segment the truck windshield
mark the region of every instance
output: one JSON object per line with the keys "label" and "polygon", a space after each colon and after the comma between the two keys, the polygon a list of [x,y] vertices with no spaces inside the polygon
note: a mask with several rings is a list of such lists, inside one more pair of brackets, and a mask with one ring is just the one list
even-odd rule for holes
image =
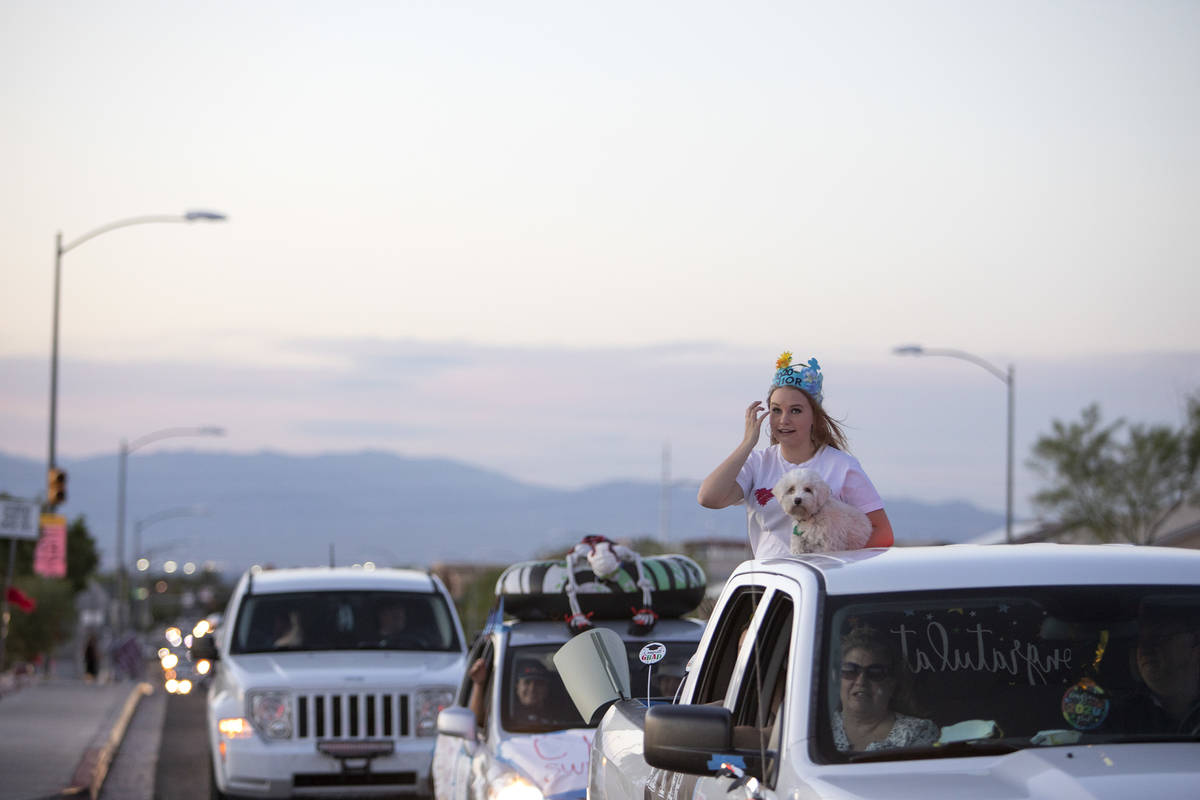
{"label": "truck windshield", "polygon": [[[553,655],[562,646],[562,642],[541,645],[512,647],[507,650],[501,687],[501,725],[507,732],[526,733],[590,727],[580,716],[555,669]],[[631,693],[636,698],[649,696],[662,700],[672,700],[683,677],[687,660],[696,650],[696,642],[662,641],[666,648],[661,661],[649,667],[641,662],[639,655],[647,641],[625,641],[631,676]]]}
{"label": "truck windshield", "polygon": [[451,612],[442,596],[436,593],[373,591],[334,591],[253,595],[246,598],[239,611],[230,648],[231,653],[260,653],[286,651],[380,650],[456,651],[461,648]]}
{"label": "truck windshield", "polygon": [[1200,731],[1200,591],[1195,587],[1133,586],[1058,587],[1054,586],[829,598],[817,708],[819,749],[827,760],[939,757],[1041,746],[1139,740],[1196,739]]}

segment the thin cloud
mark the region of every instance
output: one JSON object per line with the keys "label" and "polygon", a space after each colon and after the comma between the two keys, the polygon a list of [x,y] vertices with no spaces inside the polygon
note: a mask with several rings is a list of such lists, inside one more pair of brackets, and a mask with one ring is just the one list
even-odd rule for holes
{"label": "thin cloud", "polygon": [[[622,479],[659,480],[665,468],[673,479],[699,480],[740,441],[746,404],[764,396],[777,352],[702,343],[640,348],[463,347],[460,342],[309,340],[310,348],[344,361],[338,370],[295,364],[271,368],[178,362],[120,363],[68,360],[61,365],[58,449],[65,456],[77,457],[115,450],[120,440],[179,425],[214,424],[227,428],[226,437],[155,444],[248,452],[270,449],[299,454],[372,449],[460,460],[537,484],[569,488]],[[831,354],[817,354],[826,373],[826,408],[847,426],[851,447],[885,496],[938,502],[962,498],[992,510],[1003,506],[1006,395],[1002,383],[971,364],[946,358],[902,359],[884,355],[874,362],[854,361]],[[1186,395],[1200,389],[1200,352],[1109,358],[1049,359],[1017,363],[1016,422],[1017,499],[1021,509],[1036,485],[1023,463],[1034,441],[1057,418],[1073,418],[1090,402],[1099,402],[1107,418],[1178,424]],[[0,450],[40,458],[46,447],[46,370],[41,360],[0,358],[0,397],[7,412],[0,420]]]}

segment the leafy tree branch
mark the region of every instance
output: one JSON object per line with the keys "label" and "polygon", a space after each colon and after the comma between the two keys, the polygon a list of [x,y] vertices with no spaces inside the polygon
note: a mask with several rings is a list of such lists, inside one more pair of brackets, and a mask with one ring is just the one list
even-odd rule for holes
{"label": "leafy tree branch", "polygon": [[1098,404],[1085,407],[1078,422],[1053,421],[1051,433],[1039,437],[1028,465],[1045,478],[1048,485],[1033,497],[1035,504],[1065,526],[1087,528],[1102,542],[1128,541],[1138,544],[1154,544],[1167,520],[1186,503],[1196,503],[1200,452],[1200,392],[1188,398],[1184,424],[1178,429],[1165,425],[1128,424],[1123,418],[1104,425]]}

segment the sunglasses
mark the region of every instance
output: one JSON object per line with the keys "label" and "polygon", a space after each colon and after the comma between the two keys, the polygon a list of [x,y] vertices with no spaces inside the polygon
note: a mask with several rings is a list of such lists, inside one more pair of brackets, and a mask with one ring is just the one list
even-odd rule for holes
{"label": "sunglasses", "polygon": [[881,663],[864,666],[856,663],[847,661],[841,664],[840,671],[843,680],[856,680],[861,673],[865,673],[866,678],[873,682],[880,682],[892,676],[892,669],[890,665]]}

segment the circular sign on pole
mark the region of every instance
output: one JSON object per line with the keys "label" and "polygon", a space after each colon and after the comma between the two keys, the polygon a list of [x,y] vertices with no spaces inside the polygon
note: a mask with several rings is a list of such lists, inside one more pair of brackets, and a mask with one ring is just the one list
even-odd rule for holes
{"label": "circular sign on pole", "polygon": [[653,642],[644,646],[639,653],[639,658],[642,664],[652,665],[659,662],[665,657],[666,651],[666,647],[663,643]]}

